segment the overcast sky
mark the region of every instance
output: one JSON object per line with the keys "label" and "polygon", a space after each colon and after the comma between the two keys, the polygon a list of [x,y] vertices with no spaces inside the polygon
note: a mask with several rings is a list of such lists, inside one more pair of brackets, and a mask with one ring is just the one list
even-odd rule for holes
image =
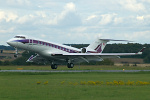
{"label": "overcast sky", "polygon": [[0,45],[6,45],[6,41],[16,35],[21,34],[27,35],[33,37],[39,38],[50,41],[61,43],[90,43],[94,41],[98,37],[104,38],[117,39],[132,40],[138,43],[150,43],[150,0],[0,0]]}

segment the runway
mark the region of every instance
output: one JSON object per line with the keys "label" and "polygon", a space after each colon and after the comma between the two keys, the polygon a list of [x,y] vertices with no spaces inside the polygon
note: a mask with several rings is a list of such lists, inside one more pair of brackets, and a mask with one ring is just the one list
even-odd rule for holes
{"label": "runway", "polygon": [[69,73],[78,72],[150,72],[150,70],[0,70],[0,72],[35,72],[33,73],[38,72],[48,72],[52,73],[63,72],[64,73],[65,72]]}

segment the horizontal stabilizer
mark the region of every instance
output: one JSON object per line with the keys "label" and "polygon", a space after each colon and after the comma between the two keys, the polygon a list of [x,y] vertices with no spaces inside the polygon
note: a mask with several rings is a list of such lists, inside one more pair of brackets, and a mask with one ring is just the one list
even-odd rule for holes
{"label": "horizontal stabilizer", "polygon": [[125,40],[121,40],[109,39],[99,39],[101,40],[109,42],[110,41],[123,41],[132,42],[134,41]]}

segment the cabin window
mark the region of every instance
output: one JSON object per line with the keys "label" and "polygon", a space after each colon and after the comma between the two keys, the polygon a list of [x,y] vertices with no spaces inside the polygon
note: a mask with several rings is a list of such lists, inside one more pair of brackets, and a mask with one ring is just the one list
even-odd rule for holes
{"label": "cabin window", "polygon": [[68,50],[67,48],[67,52],[70,52],[69,48]]}
{"label": "cabin window", "polygon": [[38,42],[39,41],[33,40],[33,43],[37,44]]}
{"label": "cabin window", "polygon": [[64,48],[64,51],[66,51],[66,48]]}
{"label": "cabin window", "polygon": [[30,40],[30,43],[32,43],[32,40]]}

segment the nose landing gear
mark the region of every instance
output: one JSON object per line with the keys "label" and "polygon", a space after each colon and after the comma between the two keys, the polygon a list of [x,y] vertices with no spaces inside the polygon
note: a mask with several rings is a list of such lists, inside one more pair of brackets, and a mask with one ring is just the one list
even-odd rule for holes
{"label": "nose landing gear", "polygon": [[15,52],[14,57],[17,58],[18,56],[18,50],[19,49],[15,48]]}
{"label": "nose landing gear", "polygon": [[16,54],[13,56],[16,58],[19,56]]}

